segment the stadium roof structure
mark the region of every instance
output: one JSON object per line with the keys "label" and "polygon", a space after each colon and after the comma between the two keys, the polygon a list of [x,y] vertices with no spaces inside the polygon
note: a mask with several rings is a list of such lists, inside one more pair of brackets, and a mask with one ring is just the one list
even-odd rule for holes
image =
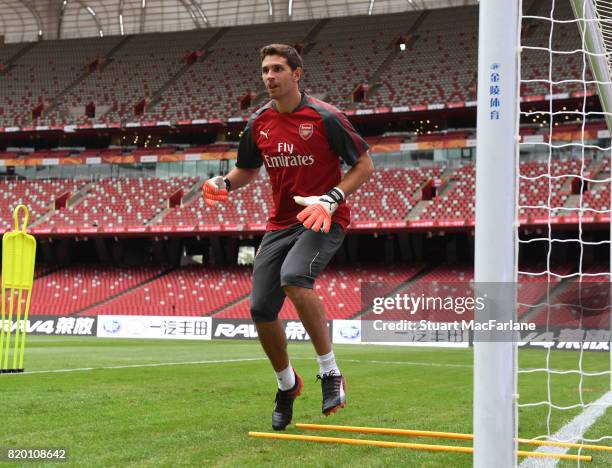
{"label": "stadium roof structure", "polygon": [[358,15],[371,15],[476,4],[479,0],[0,0],[0,39],[7,43],[34,41],[38,39],[57,39],[176,31],[210,27],[217,27],[280,22]]}

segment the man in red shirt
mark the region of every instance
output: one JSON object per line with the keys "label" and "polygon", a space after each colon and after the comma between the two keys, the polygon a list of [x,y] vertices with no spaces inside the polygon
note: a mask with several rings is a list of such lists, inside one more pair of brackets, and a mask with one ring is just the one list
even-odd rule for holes
{"label": "man in red shirt", "polygon": [[[303,72],[302,59],[294,48],[283,44],[273,44],[260,49],[262,79],[272,100],[251,115],[240,141],[236,165],[226,176],[213,177],[203,185],[203,195],[208,206],[226,200],[229,192],[245,186],[259,175],[261,166],[265,165],[272,188],[274,206],[269,218],[265,234],[255,258],[250,310],[263,348],[276,372],[278,388],[271,424],[275,430],[283,430],[291,422],[294,402],[303,387],[302,378],[293,369],[289,361],[285,331],[277,316],[287,295],[292,301],[317,353],[323,397],[322,412],[327,415],[343,407],[346,401],[346,382],[336,363],[329,336],[324,306],[313,289],[315,280],[341,245],[350,219],[350,210],[344,199],[364,183],[374,169],[367,144],[357,133],[344,114],[334,107],[300,91],[299,82]],[[352,168],[342,177],[340,158]]]}

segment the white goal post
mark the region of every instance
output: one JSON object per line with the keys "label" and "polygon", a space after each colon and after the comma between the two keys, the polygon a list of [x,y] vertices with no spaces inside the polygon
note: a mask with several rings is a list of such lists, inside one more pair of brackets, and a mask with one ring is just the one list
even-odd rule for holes
{"label": "white goal post", "polygon": [[[514,283],[516,279],[516,212],[518,153],[519,72],[520,2],[513,0],[481,0],[479,24],[476,189],[475,262],[475,283]],[[510,467],[516,465],[516,381],[517,377],[516,342],[474,341],[474,464],[475,468]],[[509,301],[505,298],[493,298],[503,305],[495,311],[497,320],[508,321],[515,317],[514,301]],[[477,310],[475,320],[484,320]]]}

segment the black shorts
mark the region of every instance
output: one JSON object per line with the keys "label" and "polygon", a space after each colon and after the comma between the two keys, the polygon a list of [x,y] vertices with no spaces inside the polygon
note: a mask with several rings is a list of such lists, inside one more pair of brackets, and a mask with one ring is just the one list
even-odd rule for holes
{"label": "black shorts", "polygon": [[307,229],[301,224],[280,230],[266,232],[255,258],[254,265],[250,310],[253,321],[258,322],[268,322],[276,320],[284,302],[285,298],[283,287],[290,285],[312,289],[316,278],[325,267],[342,244],[345,234],[341,226],[333,222],[330,230],[327,234]]}

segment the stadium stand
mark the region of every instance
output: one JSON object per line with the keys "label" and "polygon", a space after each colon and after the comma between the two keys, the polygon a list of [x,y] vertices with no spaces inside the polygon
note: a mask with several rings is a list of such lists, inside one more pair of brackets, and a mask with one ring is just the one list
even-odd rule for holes
{"label": "stadium stand", "polygon": [[20,43],[10,43],[8,44],[3,44],[0,48],[0,62],[4,67],[8,67],[8,62],[25,46]]}
{"label": "stadium stand", "polygon": [[[31,313],[35,315],[79,314],[84,316],[109,315],[162,315],[201,316],[212,315],[216,318],[246,319],[250,317],[248,295],[251,289],[251,269],[247,267],[217,267],[192,265],[176,269],[164,267],[114,267],[94,265],[77,265],[53,271],[37,268],[37,286],[34,290]],[[473,267],[469,265],[455,265],[443,264],[425,272],[424,265],[396,266],[391,270],[384,266],[366,266],[358,267],[330,265],[315,282],[315,290],[326,305],[329,319],[342,319],[351,318],[368,311],[363,308],[361,292],[364,282],[372,283],[372,287],[378,288],[376,294],[385,295],[395,290],[419,295],[426,292],[459,297],[463,291],[452,286],[453,283],[470,283],[473,279]],[[521,271],[535,274],[522,276],[518,287],[519,317],[542,325],[546,323],[547,303],[556,304],[574,303],[578,294],[575,279],[560,279],[570,274],[574,266],[568,263],[553,266],[554,277],[547,275],[545,265],[521,265]],[[549,322],[559,325],[574,323],[576,316],[575,308],[556,306],[550,309]],[[585,269],[583,281],[591,283],[605,282],[602,272],[606,273],[605,268],[595,265]],[[286,300],[279,317],[285,320],[299,320],[297,310]],[[440,316],[420,312],[410,318],[419,319],[443,320]],[[593,314],[586,325],[601,326],[602,314]],[[387,312],[386,319],[407,318],[401,314]],[[596,296],[589,304],[598,304]],[[465,293],[473,294],[466,285]],[[610,294],[601,290],[598,295]]]}
{"label": "stadium stand", "polygon": [[[551,165],[551,174],[548,173],[548,163],[535,161],[525,162],[520,165],[521,176],[529,177],[529,179],[521,179],[519,195],[519,204],[528,208],[521,208],[520,214],[532,217],[547,217],[549,209],[540,207],[554,206],[568,208],[568,210],[558,209],[552,211],[552,215],[570,215],[572,208],[576,208],[576,202],[579,197],[571,199],[572,191],[573,175],[580,175],[583,169],[581,159],[568,159],[559,161],[553,161]],[[585,172],[591,161],[585,157]]]}
{"label": "stadium stand", "polygon": [[241,224],[245,223],[260,224],[265,224],[267,220],[267,214],[271,207],[271,188],[266,174],[262,173],[257,179],[244,188],[232,194],[224,204],[219,204],[213,208],[206,206],[202,197],[198,196],[184,206],[178,207],[172,211],[159,222],[164,224],[178,227],[211,224]]}
{"label": "stadium stand", "polygon": [[64,315],[76,313],[82,309],[91,306],[139,285],[162,273],[165,269],[158,267],[122,267],[95,265],[77,265],[64,268],[37,277],[35,287],[32,294],[30,315]]}
{"label": "stadium stand", "polygon": [[396,36],[407,33],[423,12],[410,12],[408,13],[378,16],[379,22],[372,22],[370,17],[366,16],[334,19],[327,22],[314,39],[312,43],[307,46],[304,58],[306,67],[303,86],[315,94],[344,109],[352,106],[352,92],[357,85],[369,83],[371,79],[375,79],[374,74],[394,50],[392,43]]}
{"label": "stadium stand", "polygon": [[[306,90],[343,109],[461,103],[475,100],[478,8],[470,6],[389,15],[336,18],[326,20],[279,23],[272,29],[267,24],[155,34],[58,41],[41,41],[17,58],[0,77],[0,126],[45,124],[124,123],[135,120],[176,122],[186,120],[203,119],[209,122],[245,117],[262,103],[263,88],[259,74],[258,48],[265,44],[279,41],[302,45],[306,69],[303,85]],[[547,79],[550,55],[544,51],[524,50],[523,79]],[[552,39],[553,50],[566,51],[580,49],[580,37],[574,23],[557,23]],[[554,54],[552,75],[578,79],[582,77],[582,64],[575,54]],[[549,31],[544,21],[535,21],[523,31],[525,45],[548,47]],[[548,83],[524,83],[525,94],[543,98],[552,90]],[[13,57],[23,45],[0,45],[0,63]],[[578,82],[553,86],[552,93],[585,91]],[[368,86],[365,102],[353,104],[352,93],[359,84]],[[556,19],[572,17],[570,6],[561,2],[555,9]],[[549,17],[545,2],[535,6],[533,14]],[[85,105],[94,102],[96,109],[96,118],[85,117]],[[42,118],[32,118],[32,110],[42,103]],[[397,41],[400,37],[406,44],[406,51],[397,51]],[[461,57],[451,63],[450,57]]]}
{"label": "stadium stand", "polygon": [[475,204],[475,169],[473,165],[467,165],[460,168],[454,172],[446,187],[442,187],[443,195],[434,198],[429,205],[420,215],[418,219],[468,219],[473,216]]}
{"label": "stadium stand", "polygon": [[597,330],[607,330],[610,326],[610,312],[609,307],[610,299],[609,276],[609,267],[602,264],[596,264],[585,267],[579,276],[565,279],[561,281],[557,279],[559,285],[555,291],[547,297],[543,297],[542,306],[536,309],[529,320],[539,326],[562,327],[575,332],[577,328]]}
{"label": "stadium stand", "polygon": [[[552,12],[550,2],[533,2],[533,8],[527,14],[547,19],[526,19],[523,25],[522,38],[523,45],[529,47],[540,47],[536,50],[524,48],[522,52],[521,75],[524,80],[542,80],[538,82],[522,83],[521,95],[543,96],[549,94],[595,91],[593,85],[580,83],[582,79],[591,80],[590,67],[584,67],[584,79],[583,74],[582,41],[575,22],[567,20],[574,20],[574,16],[569,2],[556,2]],[[573,79],[577,82],[558,84],[550,84],[546,82],[552,76],[557,81]],[[552,22],[547,18],[554,18],[556,22]],[[548,51],[549,47],[553,49],[553,54]]]}
{"label": "stadium stand", "polygon": [[[122,40],[119,36],[106,38],[93,38],[59,41],[42,41],[38,43],[16,61],[0,78],[0,125],[6,126],[19,125],[30,125],[45,120],[47,124],[60,123],[55,113],[44,119],[33,118],[32,111],[39,105],[43,104],[42,112],[75,80],[84,73],[89,62],[104,55]],[[3,51],[0,56],[5,55]]]}
{"label": "stadium stand", "polygon": [[171,271],[115,298],[84,311],[82,315],[93,316],[101,314],[202,316],[210,314],[216,310],[244,297],[251,291],[251,269],[246,267],[234,267],[212,268],[210,266],[192,265]]}
{"label": "stadium stand", "polygon": [[419,190],[426,182],[440,175],[442,168],[436,167],[430,168],[408,169],[386,169],[375,171],[370,178],[350,199],[352,219],[356,221],[376,219],[383,219],[387,221],[404,220],[422,197]]}
{"label": "stadium stand", "polygon": [[185,57],[192,52],[199,51],[216,32],[213,28],[202,31],[172,32],[161,36],[157,34],[147,34],[134,36],[122,47],[114,53],[108,64],[81,81],[69,94],[60,112],[68,113],[68,106],[78,107],[94,101],[97,109],[106,109],[107,113],[96,117],[98,122],[121,122],[130,121],[136,118],[134,108],[143,98],[148,105],[153,96],[185,66]]}
{"label": "stadium stand", "polygon": [[605,180],[609,177],[610,171],[610,158],[605,158],[596,164],[596,168],[591,173],[593,179],[599,182],[591,182],[583,195],[582,202],[582,207],[593,210],[604,211],[609,209],[610,205],[610,186],[609,181]]}
{"label": "stadium stand", "polygon": [[[474,294],[469,284],[473,279],[473,266],[461,264],[454,265],[446,264],[441,264],[423,272],[418,278],[408,283],[398,291],[402,295],[407,294],[411,296],[422,297],[434,296],[445,297],[470,297]],[[386,310],[384,314],[385,320],[399,320],[408,319],[413,320],[452,321],[457,319],[457,315],[454,310],[440,313],[438,312],[432,313],[433,308],[423,307],[419,311],[405,309]],[[372,320],[378,317],[373,313],[368,313],[366,318]],[[452,283],[459,283],[458,286]]]}
{"label": "stadium stand", "polygon": [[[326,305],[328,319],[343,319],[355,316],[362,308],[360,291],[362,282],[385,282],[384,293],[391,291],[414,276],[421,270],[422,266],[397,266],[390,270],[384,266],[345,267],[334,265],[329,265],[315,282],[315,290]],[[247,297],[214,315],[215,318],[239,318],[246,319],[250,318],[249,301]],[[279,318],[285,320],[299,320],[296,309],[290,301],[286,300],[279,314]]]}
{"label": "stadium stand", "polygon": [[570,263],[555,265],[551,267],[551,274],[547,274],[547,266],[544,264],[521,265],[519,269],[521,272],[517,286],[517,295],[518,307],[517,312],[518,318],[526,321],[530,320],[534,310],[542,303],[546,302],[551,293],[554,294],[562,281],[561,277],[571,274],[573,267]]}
{"label": "stadium stand", "polygon": [[167,207],[164,203],[170,195],[182,189],[188,189],[196,182],[194,177],[164,179],[158,178],[110,178],[90,184],[81,202],[61,210],[57,210],[52,216],[40,225],[40,227],[54,228],[69,227],[67,228],[84,227],[128,228],[132,226],[142,226],[159,214]]}
{"label": "stadium stand", "polygon": [[64,194],[77,192],[85,183],[85,181],[79,180],[62,179],[46,180],[0,180],[0,228],[3,232],[14,227],[14,222],[12,217],[13,209],[20,204],[27,204],[30,218],[29,223],[31,225],[38,221],[41,217],[52,209],[55,199]]}
{"label": "stadium stand", "polygon": [[[380,79],[382,84],[372,96],[374,107],[391,106],[400,106],[406,103],[413,105],[424,105],[432,103],[464,102],[474,100],[476,91],[474,87],[477,56],[478,9],[473,6],[459,9],[450,9],[432,10],[419,26],[405,51],[398,53],[390,65],[381,75]],[[451,57],[461,57],[456,60],[451,61]]]}
{"label": "stadium stand", "polygon": [[315,25],[314,21],[275,24],[274,29],[266,25],[255,25],[229,29],[207,53],[203,59],[195,63],[164,92],[161,102],[152,110],[152,117],[161,120],[202,119],[212,120],[219,119],[226,120],[231,117],[237,117],[250,114],[244,109],[240,110],[240,99],[248,93],[256,93],[263,91],[263,86],[259,72],[260,64],[258,51],[261,46],[274,42],[284,42],[295,45],[302,40]]}
{"label": "stadium stand", "polygon": [[[141,226],[178,228],[212,226],[265,225],[271,206],[271,190],[267,175],[263,170],[259,178],[246,187],[234,192],[227,202],[211,208],[205,205],[200,193],[202,177],[171,177],[108,178],[93,182],[77,179],[37,179],[17,181],[1,181],[0,208],[3,214],[0,222],[5,229],[12,226],[11,209],[21,202],[30,205],[30,224],[39,229],[66,230],[97,227],[118,230]],[[475,167],[470,163],[454,169],[439,165],[416,168],[384,168],[376,170],[368,181],[349,198],[353,223],[375,220],[382,222],[415,221],[448,221],[468,224],[473,221],[475,202]],[[594,159],[585,156],[584,166],[580,158],[553,159],[549,175],[546,162],[535,160],[520,162],[520,172],[522,176],[519,197],[521,219],[534,221],[547,216],[550,190],[550,204],[554,207],[553,216],[578,216],[581,190],[583,194],[582,207],[591,216],[607,209],[611,191],[608,184],[609,158]],[[594,182],[581,184],[576,176],[582,174],[588,175]],[[148,153],[152,150],[137,150],[131,154]],[[54,206],[61,197],[66,203]],[[177,199],[174,204],[168,202],[173,195]],[[437,189],[431,198],[432,186]]]}

